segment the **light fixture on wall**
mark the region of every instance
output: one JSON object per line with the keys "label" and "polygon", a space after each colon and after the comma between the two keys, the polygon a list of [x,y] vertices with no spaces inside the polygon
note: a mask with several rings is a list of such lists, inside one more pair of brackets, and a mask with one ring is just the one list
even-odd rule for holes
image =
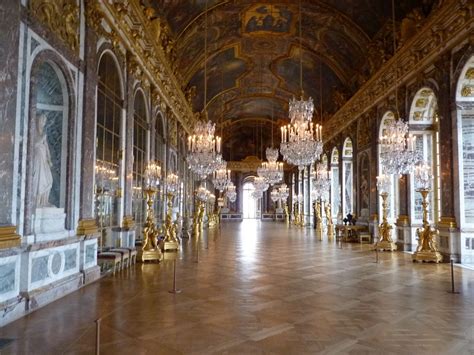
{"label": "light fixture on wall", "polygon": [[188,137],[188,150],[187,161],[191,170],[198,175],[203,181],[210,174],[211,174],[225,163],[222,158],[221,151],[221,137],[215,135],[215,124],[210,121],[210,120],[206,122],[207,116],[207,2],[206,0],[205,23],[205,40],[204,63],[204,93],[203,114],[202,121],[197,122],[194,129],[194,134]]}
{"label": "light fixture on wall", "polygon": [[289,110],[290,124],[281,128],[281,143],[280,150],[285,160],[290,164],[297,165],[300,170],[318,160],[322,152],[323,147],[322,138],[322,126],[319,124],[314,125],[312,121],[314,109],[313,101],[311,97],[307,100],[304,100],[303,84],[302,77],[302,60],[303,56],[302,45],[302,33],[301,29],[302,23],[301,0],[299,2],[299,34],[300,68],[300,79],[301,99],[298,100],[294,98],[289,101]]}

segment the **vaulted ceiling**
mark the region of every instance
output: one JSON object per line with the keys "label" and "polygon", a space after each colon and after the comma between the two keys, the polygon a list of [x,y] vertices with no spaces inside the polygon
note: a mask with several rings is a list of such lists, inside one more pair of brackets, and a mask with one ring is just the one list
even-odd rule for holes
{"label": "vaulted ceiling", "polygon": [[[301,54],[303,59],[303,88],[306,95],[314,99],[317,113],[323,108],[323,121],[329,117],[355,92],[374,68],[367,59],[369,55],[383,53],[381,48],[374,48],[374,40],[388,24],[391,14],[391,0],[302,0],[302,51],[300,51],[298,32],[299,16],[298,1],[292,0],[268,1],[240,0],[207,0],[208,59],[207,64],[207,109],[209,118],[216,122],[223,131],[224,158],[238,160],[259,150],[261,144],[268,145],[271,139],[271,129],[273,121],[275,146],[279,143],[279,126],[287,121],[288,99],[300,93],[299,74],[299,63]],[[206,0],[142,0],[145,5],[154,7],[160,15],[165,17],[175,38],[177,59],[176,68],[185,83],[183,89],[187,93],[196,112],[202,112],[204,105],[204,48]],[[416,7],[428,12],[431,0],[397,0],[397,18],[401,19]],[[379,46],[387,46],[383,38],[378,41]],[[316,120],[322,120],[318,113]]]}

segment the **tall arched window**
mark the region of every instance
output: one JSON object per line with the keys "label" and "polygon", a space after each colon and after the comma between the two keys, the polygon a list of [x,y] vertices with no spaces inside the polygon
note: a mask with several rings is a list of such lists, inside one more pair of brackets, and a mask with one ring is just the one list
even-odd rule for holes
{"label": "tall arched window", "polygon": [[351,138],[347,138],[344,142],[343,149],[342,159],[343,167],[343,189],[342,187],[343,193],[343,214],[344,218],[349,213],[353,214],[354,203],[353,198],[353,144]]}
{"label": "tall arched window", "polygon": [[[389,222],[393,223],[396,219],[398,214],[398,207],[399,203],[398,194],[399,188],[398,181],[399,183],[398,177],[391,175],[391,191],[389,191],[388,202],[388,213],[387,217]],[[394,116],[393,112],[389,111],[384,114],[381,122],[379,132],[379,142],[381,137],[385,135],[387,125],[393,122],[395,116]],[[380,145],[378,145],[379,149],[378,154],[378,175],[384,174],[383,166],[381,165],[380,152]],[[379,216],[382,216],[382,200],[380,196],[380,191],[376,191],[379,197],[378,209],[379,207]]]}
{"label": "tall arched window", "polygon": [[[118,181],[120,168],[120,155],[122,151],[122,146],[121,131],[123,112],[123,94],[119,68],[112,54],[105,52],[100,59],[98,74],[99,78],[97,92],[97,112],[96,116],[97,124],[97,135],[96,164],[99,166],[103,163],[114,170]],[[96,192],[101,192],[97,195],[98,205],[96,211],[101,217],[98,224],[104,228],[116,226],[119,224],[116,199],[116,195],[113,190],[105,191],[98,186],[99,182],[96,174],[96,186],[100,188]],[[119,188],[118,184],[115,184],[115,189]]]}
{"label": "tall arched window", "polygon": [[339,170],[339,151],[335,146],[332,151],[331,158],[331,174],[332,178],[331,185],[331,201],[333,213],[333,218],[336,219],[338,214],[342,212],[341,207],[341,194]]}
{"label": "tall arched window", "polygon": [[134,121],[133,142],[133,185],[135,193],[133,195],[133,214],[137,227],[137,231],[141,231],[145,218],[146,206],[141,192],[143,187],[143,176],[148,159],[148,125],[146,104],[143,92],[139,89],[136,93],[134,103],[134,113],[133,117]]}
{"label": "tall arched window", "polygon": [[462,263],[474,264],[474,239],[473,235],[474,229],[474,112],[472,108],[474,103],[474,56],[468,60],[463,69],[459,78],[456,91],[457,121],[458,140],[459,176],[458,190],[459,198],[459,219],[461,231],[461,241],[460,250]]}
{"label": "tall arched window", "polygon": [[[431,89],[427,88],[423,88],[416,93],[411,106],[409,121],[411,127],[410,132],[416,136],[416,149],[426,162],[432,166],[432,172],[434,177],[433,186],[433,191],[430,195],[429,219],[436,222],[439,220],[440,196],[440,191],[439,174],[440,170],[439,159],[439,134],[437,130],[438,116],[438,109],[436,97]],[[423,214],[422,211],[422,197],[416,190],[413,174],[410,177],[411,186],[410,197],[411,204],[410,209],[410,215],[412,223],[422,223]]]}

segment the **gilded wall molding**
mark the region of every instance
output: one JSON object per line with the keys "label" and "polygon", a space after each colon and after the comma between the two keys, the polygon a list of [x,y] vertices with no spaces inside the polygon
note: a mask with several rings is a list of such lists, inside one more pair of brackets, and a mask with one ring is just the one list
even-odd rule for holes
{"label": "gilded wall molding", "polygon": [[[96,0],[95,7],[104,14],[104,19],[111,30],[121,41],[122,45],[128,50],[133,58],[134,64],[131,70],[136,73],[139,66],[141,73],[139,80],[147,80],[155,89],[155,94],[160,96],[160,105],[171,108],[170,109],[186,131],[190,133],[194,125],[195,119],[191,107],[182,91],[179,81],[169,60],[169,43],[165,43],[168,47],[164,46],[159,33],[163,26],[156,25],[156,20],[140,4],[138,0],[131,0],[123,2],[110,3]],[[97,19],[93,19],[96,24]]]}
{"label": "gilded wall molding", "polygon": [[77,53],[79,46],[79,9],[76,0],[30,0],[28,9],[31,15],[38,19],[42,23],[45,25],[63,41],[73,51]]}
{"label": "gilded wall molding", "polygon": [[466,36],[473,23],[472,14],[472,5],[463,0],[448,0],[427,22],[423,29],[403,46],[372,78],[365,83],[353,97],[348,100],[344,106],[332,116],[324,126],[324,138],[327,142],[343,131],[363,114],[378,104],[393,92],[397,86],[394,78],[399,77],[399,85],[408,81],[415,75],[429,65],[435,62],[441,52],[458,45]]}
{"label": "gilded wall molding", "polygon": [[21,242],[21,238],[20,237],[16,232],[16,226],[0,226],[0,249],[4,249],[16,247],[20,246]]}

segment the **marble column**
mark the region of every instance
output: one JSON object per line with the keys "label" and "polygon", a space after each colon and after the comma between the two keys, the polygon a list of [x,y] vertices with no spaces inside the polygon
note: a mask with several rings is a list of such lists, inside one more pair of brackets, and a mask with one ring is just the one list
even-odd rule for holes
{"label": "marble column", "polygon": [[18,172],[14,162],[19,160],[16,156],[18,149],[15,144],[17,93],[19,50],[20,26],[20,2],[16,1],[2,1],[0,4],[0,41],[3,45],[0,51],[0,90],[0,199],[2,206],[0,210],[0,249],[2,246],[2,240],[7,237],[16,239],[13,244],[7,243],[2,247],[7,247],[19,243],[18,237],[16,235],[16,228],[10,226],[16,225],[16,200],[15,202]]}

